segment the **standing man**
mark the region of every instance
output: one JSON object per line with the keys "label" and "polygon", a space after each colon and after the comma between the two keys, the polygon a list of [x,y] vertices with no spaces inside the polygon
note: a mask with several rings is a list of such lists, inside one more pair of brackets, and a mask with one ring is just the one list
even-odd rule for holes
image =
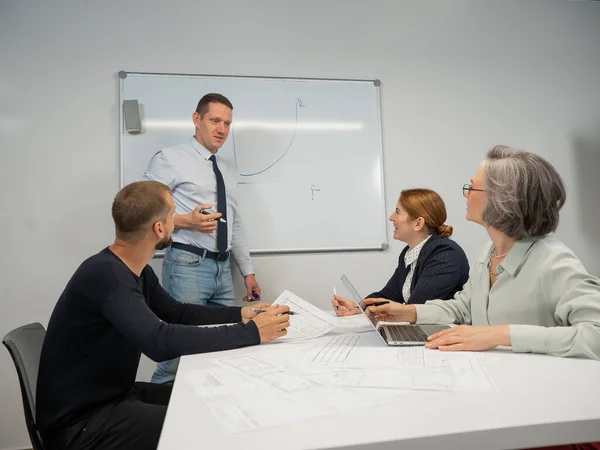
{"label": "standing man", "polygon": [[[196,134],[185,144],[163,149],[153,157],[143,179],[162,182],[170,188],[176,205],[175,226],[172,245],[165,253],[162,272],[163,287],[179,302],[207,305],[235,305],[235,297],[230,262],[231,252],[235,258],[244,280],[247,291],[244,300],[251,301],[260,299],[260,288],[255,278],[239,207],[234,193],[237,186],[236,175],[231,164],[216,154],[228,137],[232,120],[232,104],[224,95],[210,93],[201,98],[192,117]],[[173,382],[177,368],[178,359],[159,364],[151,380],[156,383],[168,383]]]}

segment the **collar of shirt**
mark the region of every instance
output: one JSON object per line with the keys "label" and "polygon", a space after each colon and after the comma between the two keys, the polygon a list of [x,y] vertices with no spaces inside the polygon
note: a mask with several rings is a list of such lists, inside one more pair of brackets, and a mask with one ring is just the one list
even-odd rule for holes
{"label": "collar of shirt", "polygon": [[420,253],[420,252],[427,241],[430,237],[429,235],[427,238],[426,238],[417,245],[411,249],[408,250],[405,255],[404,258],[405,267],[409,267],[411,264],[417,260]]}
{"label": "collar of shirt", "polygon": [[[532,238],[530,239],[525,239],[517,241],[514,244],[503,261],[497,266],[497,272],[500,273],[506,271],[514,277],[523,263],[526,255],[534,244],[542,238]],[[492,251],[494,247],[492,242],[490,242],[488,250],[481,253],[478,263],[482,264],[487,264],[491,256]]]}
{"label": "collar of shirt", "polygon": [[[213,154],[209,151],[202,145],[198,142],[194,136],[192,136],[189,142],[190,145],[203,157],[207,160],[209,160],[209,159]],[[217,159],[219,159],[218,157],[217,155]]]}

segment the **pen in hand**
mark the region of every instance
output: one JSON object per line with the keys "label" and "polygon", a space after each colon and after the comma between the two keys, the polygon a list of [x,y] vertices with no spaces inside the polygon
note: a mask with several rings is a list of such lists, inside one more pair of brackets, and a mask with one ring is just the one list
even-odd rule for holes
{"label": "pen in hand", "polygon": [[[252,311],[258,313],[266,312],[270,310],[270,308],[251,308]],[[292,311],[289,311],[284,314],[293,315],[294,315],[298,313],[296,313]]]}
{"label": "pen in hand", "polygon": [[[388,304],[389,302],[387,299],[386,301],[382,301],[371,303],[373,304],[366,305],[367,308],[371,306],[376,306],[374,307],[385,305],[383,304]],[[360,308],[360,306],[356,306],[355,308]]]}
{"label": "pen in hand", "polygon": [[[215,214],[215,212],[210,212],[202,209],[202,210],[199,211],[200,214],[206,215]],[[218,220],[223,223],[226,223],[226,220],[222,217],[221,216]],[[217,220],[216,218],[215,220]]]}

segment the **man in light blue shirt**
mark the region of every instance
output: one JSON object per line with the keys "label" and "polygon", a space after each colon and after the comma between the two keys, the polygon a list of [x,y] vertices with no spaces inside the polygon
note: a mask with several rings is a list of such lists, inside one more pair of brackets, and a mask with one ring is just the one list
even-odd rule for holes
{"label": "man in light blue shirt", "polygon": [[[164,149],[153,157],[143,179],[159,181],[170,187],[176,207],[174,221],[173,245],[166,251],[163,263],[162,280],[164,288],[176,299],[181,302],[208,305],[235,305],[235,297],[230,264],[230,254],[234,256],[244,279],[247,292],[243,300],[254,301],[260,299],[260,288],[256,280],[241,216],[235,193],[237,189],[236,174],[232,165],[216,154],[228,137],[232,120],[232,103],[221,94],[207,94],[200,101],[192,117],[196,132],[188,143]],[[174,381],[178,360],[159,363],[151,381],[159,383],[168,383]]]}

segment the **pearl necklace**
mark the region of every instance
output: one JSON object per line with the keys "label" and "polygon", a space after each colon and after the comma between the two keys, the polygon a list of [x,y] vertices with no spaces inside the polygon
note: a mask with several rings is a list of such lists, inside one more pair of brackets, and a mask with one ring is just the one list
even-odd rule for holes
{"label": "pearl necklace", "polygon": [[495,258],[502,258],[506,256],[507,256],[508,252],[502,255],[496,255],[496,251],[495,247],[492,251],[492,252],[491,256]]}

